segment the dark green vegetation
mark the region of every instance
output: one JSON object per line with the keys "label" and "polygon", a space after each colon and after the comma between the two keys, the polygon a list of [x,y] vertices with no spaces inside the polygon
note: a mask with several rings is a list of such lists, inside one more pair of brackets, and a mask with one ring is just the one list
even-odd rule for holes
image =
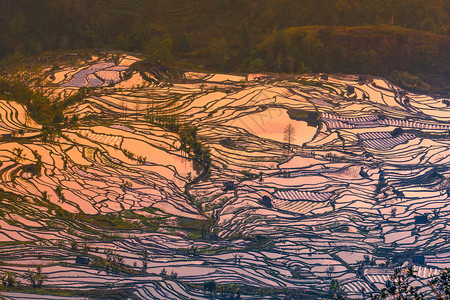
{"label": "dark green vegetation", "polygon": [[36,91],[32,91],[31,89],[20,82],[19,81],[13,82],[2,79],[0,82],[0,94],[4,99],[15,101],[20,103],[26,105],[30,113],[30,116],[38,123],[49,125],[52,121],[56,122],[63,118],[63,114],[61,109],[57,109],[56,104],[52,105],[51,101],[41,93]]}
{"label": "dark green vegetation", "polygon": [[276,32],[264,41],[255,54],[265,62],[266,69],[282,72],[292,72],[301,73],[311,71],[319,71],[333,73],[339,72],[350,73],[367,73],[387,76],[391,74],[390,79],[394,82],[415,90],[426,92],[430,90],[430,86],[419,78],[410,74],[435,74],[448,75],[448,52],[450,44],[447,36],[439,35],[387,25],[351,27],[340,26],[336,27],[322,26],[296,27]]}
{"label": "dark green vegetation", "polygon": [[296,120],[300,120],[308,122],[308,125],[313,126],[318,126],[320,122],[319,121],[319,114],[315,112],[310,112],[299,110],[291,109],[287,111],[291,119]]}
{"label": "dark green vegetation", "polygon": [[[344,85],[336,89],[327,80],[293,79],[298,85],[277,82],[270,96],[252,97],[255,103],[229,105],[220,99],[240,101],[257,83],[243,80],[238,83],[189,81],[181,70],[197,68],[225,72],[338,72],[379,74],[408,89],[425,92],[448,87],[448,4],[441,1],[324,1],[219,1],[68,0],[16,1],[0,1],[0,58],[4,66],[16,66],[19,76],[1,74],[10,81],[0,81],[0,98],[19,102],[25,105],[31,118],[43,125],[43,137],[55,131],[59,139],[33,140],[37,135],[16,138],[16,134],[5,134],[4,144],[10,143],[11,149],[2,153],[0,208],[2,234],[9,238],[1,242],[1,291],[31,291],[36,293],[78,295],[81,291],[48,290],[53,287],[73,287],[55,282],[58,276],[48,266],[70,269],[67,280],[74,274],[89,274],[82,287],[89,287],[101,271],[110,276],[110,281],[94,285],[98,290],[83,296],[97,298],[129,298],[145,276],[148,286],[171,281],[190,291],[203,291],[212,298],[234,299],[244,295],[294,299],[341,298],[351,297],[349,280],[341,282],[343,269],[359,285],[362,296],[368,296],[367,287],[378,298],[422,298],[421,290],[416,287],[413,271],[395,271],[385,290],[373,285],[364,270],[377,267],[388,275],[418,252],[425,255],[446,253],[446,231],[438,231],[437,245],[417,243],[429,229],[417,226],[411,231],[411,240],[392,242],[383,227],[392,226],[394,232],[404,231],[401,225],[414,220],[394,220],[403,214],[397,207],[389,208],[395,195],[406,203],[412,199],[403,188],[417,182],[431,184],[441,179],[440,166],[414,178],[402,178],[397,186],[392,183],[392,159],[386,174],[382,169],[384,161],[372,142],[340,130],[332,145],[293,147],[301,159],[308,158],[321,168],[314,176],[327,176],[334,193],[329,203],[298,200],[304,206],[288,207],[287,201],[267,196],[274,176],[279,183],[292,176],[300,183],[309,173],[279,166],[287,159],[285,147],[224,126],[229,108],[240,114],[282,104],[283,99],[298,91],[309,96],[292,107],[285,99],[290,118],[318,126],[328,115],[331,129],[335,118],[347,118],[356,99],[343,97],[352,95]],[[94,90],[82,89],[74,95],[69,87],[55,99],[47,92],[59,84],[46,81],[60,71],[69,71],[61,56],[75,57],[71,66],[75,71],[79,52],[92,67],[91,54],[110,51],[142,52],[146,60],[134,64],[120,75],[121,80],[136,74],[156,84],[147,88],[143,85],[126,90],[107,81]],[[99,131],[98,125],[128,132],[125,136],[142,138],[149,147],[164,148],[169,154],[195,159],[197,177],[176,181],[156,168],[145,171],[162,162],[149,155],[153,151],[130,146],[118,131]],[[378,119],[402,124],[408,117],[434,127],[435,123],[407,107],[405,98],[405,110],[394,117],[379,110],[360,110],[380,115]],[[195,264],[210,272],[224,271],[223,277],[213,273],[191,283],[179,266]],[[434,294],[443,299],[448,297],[448,270],[431,282]],[[95,200],[95,210],[89,210],[71,196],[72,181],[87,183],[79,189],[84,199]],[[199,112],[191,100],[204,95],[212,96],[218,107],[203,106],[204,120],[195,117]],[[383,142],[394,142],[396,138],[422,132],[419,126],[404,130],[400,124]],[[353,262],[345,256],[350,244],[364,246],[364,261]],[[353,164],[338,174],[321,174],[328,161]],[[81,100],[89,107],[101,108],[99,113],[87,115],[67,108]],[[345,195],[349,192],[381,213],[379,217]],[[101,174],[110,190],[106,195],[97,186],[94,174]],[[433,227],[445,223],[445,211],[434,210]],[[329,257],[327,274],[314,268],[323,257]],[[55,195],[37,183],[36,193],[27,187],[36,182],[50,182]],[[35,82],[26,79],[34,63],[41,74]],[[12,230],[29,231],[30,238],[15,238]],[[390,93],[386,87],[375,88],[383,101]],[[113,158],[120,150],[135,163]],[[364,190],[364,184],[349,184],[348,173],[353,182],[370,182],[372,188]],[[325,195],[318,185],[320,193],[307,186],[312,198]],[[172,214],[171,204],[180,204],[181,216]],[[377,94],[371,94],[372,107],[379,109]],[[1,117],[18,116],[17,110],[9,109]],[[443,131],[424,131],[423,136],[443,135]],[[354,210],[338,207],[343,201],[355,206]],[[167,201],[167,213],[154,203]],[[181,84],[196,94],[186,96]],[[310,217],[316,220],[314,227],[306,223]],[[347,219],[332,220],[343,212]],[[121,204],[111,209],[105,209],[109,203]],[[294,289],[278,283],[293,282]],[[440,98],[430,102],[442,107]],[[147,104],[146,112],[139,108],[140,103]],[[48,163],[46,149],[54,160]],[[123,290],[109,292],[116,285]],[[161,270],[155,269],[155,263],[165,267]],[[312,287],[300,290],[305,282]],[[119,62],[119,54],[109,59]],[[224,119],[214,119],[220,115],[222,109]],[[115,136],[98,132],[116,132]],[[65,85],[74,71],[60,85]],[[232,180],[230,190],[225,180]],[[334,243],[345,239],[346,244]]]}
{"label": "dark green vegetation", "polygon": [[149,121],[153,123],[163,127],[172,132],[179,134],[181,143],[181,150],[185,152],[194,156],[197,161],[203,164],[206,169],[208,168],[211,162],[210,154],[208,149],[199,141],[197,137],[198,127],[192,126],[188,124],[181,124],[178,120],[176,116],[156,116],[156,118],[153,114],[146,117]]}
{"label": "dark green vegetation", "polygon": [[9,286],[0,286],[0,291],[5,292],[14,292],[30,294],[37,295],[42,295],[42,297],[54,296],[67,297],[77,297],[75,296],[84,297],[87,299],[118,299],[116,300],[125,299],[139,299],[133,294],[131,288],[130,290],[122,289],[112,289],[107,291],[99,290],[87,290],[83,291],[73,290],[58,289],[43,287],[30,289],[29,286],[20,285],[11,287]]}
{"label": "dark green vegetation", "polygon": [[[35,111],[61,107],[65,116],[80,115],[76,128],[60,127],[59,138],[42,143],[35,135],[25,138],[7,135],[4,143],[11,143],[2,162],[3,192],[0,193],[0,210],[2,233],[29,231],[32,238],[22,240],[11,238],[1,242],[1,272],[5,273],[5,291],[21,291],[27,288],[37,293],[52,293],[48,288],[61,287],[60,293],[79,294],[69,284],[55,283],[55,277],[64,278],[52,268],[60,266],[68,272],[87,273],[83,289],[106,273],[112,279],[95,285],[99,294],[113,288],[135,288],[145,277],[152,276],[145,284],[161,286],[170,281],[193,294],[205,293],[212,298],[235,299],[242,295],[255,298],[262,296],[295,299],[343,299],[356,296],[348,287],[352,282],[342,279],[341,270],[333,265],[342,265],[360,286],[360,296],[382,292],[365,270],[378,269],[387,278],[399,266],[415,258],[415,253],[443,253],[447,248],[429,247],[420,248],[412,242],[403,246],[396,242],[381,241],[382,227],[395,225],[395,230],[403,230],[398,224],[415,222],[413,215],[406,221],[391,220],[402,214],[401,209],[383,207],[385,219],[366,212],[357,211],[346,220],[334,220],[333,214],[338,213],[335,199],[331,198],[328,211],[320,210],[324,201],[315,200],[297,209],[281,201],[283,187],[270,184],[271,179],[259,163],[282,163],[287,160],[286,147],[260,140],[239,130],[218,134],[208,126],[220,129],[228,120],[212,120],[224,110],[231,109],[238,113],[283,107],[292,119],[306,121],[316,126],[323,121],[330,128],[347,128],[331,120],[351,121],[345,117],[354,112],[354,106],[372,87],[388,103],[393,103],[394,93],[378,79],[375,85],[361,84],[352,76],[358,98],[345,98],[350,92],[346,80],[339,84],[330,80],[299,79],[293,76],[281,76],[278,83],[272,75],[265,84],[276,85],[254,93],[261,83],[240,81],[219,83],[194,78],[167,76],[171,82],[164,82],[164,65],[133,64],[135,74],[140,75],[140,67],[148,67],[149,79],[154,69],[163,79],[155,79],[155,85],[126,89],[110,84],[106,87],[96,87],[93,93],[69,97],[63,92],[56,102],[49,93],[57,84],[46,83],[41,88],[42,94],[33,92],[39,87],[30,70],[30,89],[15,83],[5,83],[3,97],[24,103],[30,111],[36,98],[45,103]],[[323,150],[306,143],[294,149],[300,158],[314,158],[321,167],[329,162],[351,163],[363,161],[365,165],[345,165],[343,175],[351,169],[352,179],[371,181],[370,188],[361,193],[339,178],[332,181],[338,193],[351,191],[375,207],[386,204],[389,196],[407,199],[402,186],[389,186],[392,174],[381,169],[374,179],[367,159],[379,148],[362,147],[367,140],[361,134],[349,136],[343,134],[332,139],[342,141],[342,151],[326,145]],[[152,152],[110,138],[122,136],[123,132],[105,130],[107,126],[124,132],[138,139],[149,136],[167,145],[146,141],[148,145],[184,157],[188,154],[203,166],[209,166],[209,174],[197,180],[188,175],[176,186],[156,172],[145,172],[146,162],[164,163],[151,156]],[[97,182],[117,176],[119,180],[108,183],[114,190],[117,207],[111,210],[94,207],[95,211],[88,209],[70,195],[73,187],[64,179],[90,181],[81,191],[94,191],[98,195],[104,195]],[[424,125],[419,117],[403,128],[401,121],[414,115],[406,110],[397,118],[377,108],[379,97],[374,93],[361,110],[374,116],[379,127],[396,122],[397,126],[389,131],[388,142],[408,134],[419,134]],[[189,268],[195,260],[198,268],[248,274],[247,267],[263,275],[252,282],[245,280],[228,281],[228,273],[222,277],[213,274],[191,283],[186,279],[186,273],[170,266],[174,261]],[[378,239],[369,241],[364,261],[348,261],[338,256],[349,249],[349,243],[318,247],[317,239],[353,240],[357,246],[364,236]],[[138,200],[127,208],[125,195],[140,189],[141,184],[161,193],[164,206]],[[438,167],[412,179],[409,173],[400,181],[432,184],[439,179],[442,168]],[[310,176],[292,169],[262,164],[281,182],[292,177]],[[296,263],[298,258],[320,261],[322,254],[329,255],[328,270],[315,275],[315,268]],[[295,283],[310,282],[321,286],[286,288],[286,285],[257,284],[263,280],[277,277]],[[95,103],[100,109],[88,119],[80,110],[64,109],[67,103],[76,103],[86,96],[82,104],[87,107]],[[28,183],[50,181],[54,194],[46,188],[28,193]],[[189,213],[177,215],[173,210],[163,211],[174,199],[185,207]],[[203,119],[196,116],[202,104],[193,102],[207,94],[216,106],[202,106]],[[1,115],[5,121],[18,119],[21,110],[11,109]],[[444,212],[435,210],[429,222],[446,224]],[[294,107],[287,98],[292,91],[307,94],[302,102],[298,97]],[[47,148],[60,157],[57,163],[47,161]],[[112,159],[120,151],[137,163]],[[279,243],[287,236],[299,248],[286,247]],[[78,160],[71,150],[76,147],[85,148],[80,154],[86,161]],[[17,265],[25,259],[40,259],[37,265]],[[19,78],[26,83],[27,71],[5,77]],[[244,191],[249,196],[245,205],[236,205]],[[442,134],[444,129],[423,131],[427,136]],[[277,224],[289,210],[293,212],[286,223]],[[417,226],[410,233],[415,236],[427,231]],[[318,197],[326,193],[311,192],[311,199],[330,199]],[[294,259],[273,259],[277,253],[290,256]],[[59,122],[48,121],[46,127],[57,129]],[[5,272],[16,271],[19,286],[14,286],[14,276]],[[55,240],[42,235],[46,232],[58,235]],[[421,283],[426,284],[424,272],[418,272]],[[442,99],[429,99],[431,103],[441,105]],[[262,189],[268,186],[276,189],[274,194]],[[318,221],[313,225],[307,223],[310,216]],[[305,222],[296,232],[295,222]],[[98,181],[88,174],[102,174]],[[88,56],[86,65],[96,66]],[[445,247],[445,233],[436,232],[444,237],[441,247]],[[221,216],[232,216],[230,220],[221,221]],[[147,196],[143,193],[134,197],[139,200]],[[435,268],[427,268],[427,273],[437,272]],[[269,216],[258,212],[270,209]],[[54,64],[40,66],[49,70]],[[50,78],[49,72],[38,77]],[[115,278],[125,278],[125,285]],[[167,259],[161,268],[154,267]],[[100,197],[98,203],[109,203]],[[71,273],[64,280],[76,277]],[[277,155],[267,158],[271,151]],[[300,241],[311,246],[304,248]],[[176,241],[172,248],[165,246]],[[410,95],[413,104],[416,95]],[[267,230],[276,225],[276,231]],[[42,273],[36,268],[42,264]],[[93,197],[83,193],[88,200]],[[377,258],[387,258],[377,263]],[[436,291],[444,290],[436,285]]]}
{"label": "dark green vegetation", "polygon": [[448,88],[449,44],[449,2],[440,0],[361,1],[311,0],[254,1],[234,0],[209,1],[205,0],[183,1],[178,0],[126,1],[119,0],[71,1],[66,0],[20,1],[5,0],[0,2],[0,57],[5,65],[27,56],[40,55],[49,51],[102,48],[146,53],[149,61],[154,63],[158,61],[229,72],[262,71],[285,72],[328,72],[367,73],[386,76],[397,70],[391,77],[398,83],[425,91],[430,89],[426,82],[411,83],[412,74],[440,89]]}
{"label": "dark green vegetation", "polygon": [[203,289],[208,296],[212,299],[241,299],[241,295],[249,295],[259,300],[262,297],[272,297],[272,299],[300,299],[304,300],[315,299],[327,299],[325,294],[309,293],[299,290],[278,289],[276,288],[271,289],[269,288],[259,288],[238,284],[218,284],[213,280],[208,280],[203,283]]}
{"label": "dark green vegetation", "polygon": [[37,123],[46,126],[50,126],[54,128],[60,128],[61,126],[74,125],[77,121],[76,117],[71,118],[70,120],[64,116],[63,112],[65,108],[89,96],[91,92],[88,89],[82,88],[76,93],[60,101],[52,101],[47,97],[38,91],[34,91],[23,83],[17,80],[10,80],[0,79],[0,96],[4,99],[11,100],[25,105],[31,118]]}
{"label": "dark green vegetation", "polygon": [[[418,292],[419,288],[413,285],[413,280],[417,277],[411,266],[410,268],[404,269],[395,269],[394,273],[386,283],[386,287],[382,289],[380,294],[371,295],[370,299],[416,299],[414,300],[431,299],[420,292]],[[430,281],[429,285],[433,291],[433,295],[432,299],[439,299],[437,300],[449,299],[450,295],[450,284],[449,286],[450,273],[450,269],[446,269],[441,272],[441,274]],[[344,298],[338,298],[334,297],[334,299],[346,299]]]}

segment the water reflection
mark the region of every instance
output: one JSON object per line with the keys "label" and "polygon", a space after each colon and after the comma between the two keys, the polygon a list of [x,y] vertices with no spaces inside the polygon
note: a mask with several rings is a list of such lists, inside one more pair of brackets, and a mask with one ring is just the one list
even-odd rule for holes
{"label": "water reflection", "polygon": [[271,107],[262,112],[252,114],[237,118],[228,122],[227,125],[244,128],[246,130],[250,133],[260,137],[270,139],[281,142],[284,142],[284,138],[283,134],[284,130],[288,124],[292,124],[295,130],[293,144],[299,145],[312,140],[317,130],[317,126],[309,126],[306,121],[299,121],[291,119],[288,114],[286,109]]}

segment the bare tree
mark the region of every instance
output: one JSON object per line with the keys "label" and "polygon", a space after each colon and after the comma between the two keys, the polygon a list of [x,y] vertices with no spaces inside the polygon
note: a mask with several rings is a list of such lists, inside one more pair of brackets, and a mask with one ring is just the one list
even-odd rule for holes
{"label": "bare tree", "polygon": [[135,113],[136,113],[135,117],[136,121],[138,119],[138,115],[141,107],[139,103],[135,103]]}
{"label": "bare tree", "polygon": [[123,111],[124,115],[126,115],[127,111],[127,105],[125,101],[123,99],[120,104],[121,107]]}
{"label": "bare tree", "polygon": [[149,256],[147,249],[144,249],[143,251],[139,253],[140,259],[142,263],[142,265],[141,272],[144,273],[146,272],[148,263],[147,261]]}
{"label": "bare tree", "polygon": [[290,122],[285,128],[283,133],[284,135],[284,141],[288,143],[288,153],[290,152],[291,146],[291,142],[292,144],[295,140],[295,135],[296,131],[294,127]]}
{"label": "bare tree", "polygon": [[25,126],[27,127],[31,125],[31,118],[28,112],[29,111],[24,110],[23,114],[25,121]]}
{"label": "bare tree", "polygon": [[23,160],[24,160],[24,159],[26,155],[27,154],[23,154],[23,149],[18,147],[15,147],[13,150],[14,156],[15,154],[14,160],[17,164],[18,163]]}

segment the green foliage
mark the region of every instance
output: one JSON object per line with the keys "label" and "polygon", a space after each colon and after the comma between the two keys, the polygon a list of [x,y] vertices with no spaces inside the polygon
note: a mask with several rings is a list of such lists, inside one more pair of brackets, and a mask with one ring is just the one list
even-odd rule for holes
{"label": "green foliage", "polygon": [[18,147],[15,147],[13,150],[13,154],[15,155],[14,160],[17,164],[18,163],[24,159],[25,155],[23,153],[23,149]]}
{"label": "green foliage", "polygon": [[[126,181],[119,186],[123,189],[132,188],[132,182],[128,180],[124,180]],[[124,149],[125,154],[128,156],[132,156],[131,155],[127,155],[130,152],[125,152],[125,151]]]}
{"label": "green foliage", "polygon": [[118,273],[122,272],[127,273],[136,273],[124,265],[124,259],[116,252],[109,249],[107,249],[106,251],[105,249],[106,258],[98,258],[93,262],[92,266],[95,268],[101,269],[105,270],[109,272]]}
{"label": "green foliage", "polygon": [[206,280],[208,281],[204,281],[203,285],[203,289],[206,291],[208,291],[212,293],[216,291],[217,285],[215,281],[213,280]]}
{"label": "green foliage", "polygon": [[420,0],[376,1],[306,0],[215,1],[201,0],[183,1],[179,0],[155,1],[136,0],[124,2],[120,0],[103,1],[77,0],[75,6],[71,0],[41,0],[37,6],[31,1],[0,1],[0,60],[6,65],[33,55],[41,55],[47,51],[100,48],[145,53],[151,63],[176,63],[176,59],[183,59],[183,64],[192,64],[222,71],[248,71],[257,72],[261,70],[304,73],[309,72],[351,72],[384,75],[395,71],[408,71],[415,75],[429,73],[444,75],[448,65],[449,25],[449,5],[440,0]]}
{"label": "green foliage", "polygon": [[36,160],[36,162],[34,166],[33,173],[35,176],[40,177],[41,175],[41,170],[43,165],[42,160],[42,156],[39,154],[37,150],[32,150],[32,153],[34,157]]}
{"label": "green foliage", "polygon": [[446,268],[448,269],[443,270],[440,275],[431,280],[429,284],[432,289],[433,293],[436,295],[438,300],[450,299],[450,269]]}
{"label": "green foliage", "polygon": [[9,81],[4,79],[0,79],[0,93],[1,97],[10,100],[23,104],[27,107],[28,112],[33,119],[38,123],[44,125],[50,125],[50,121],[53,120],[58,113],[55,109],[50,100],[41,93],[36,91],[32,91],[32,90],[22,83],[18,81]]}
{"label": "green foliage", "polygon": [[78,242],[75,240],[71,240],[70,242],[71,250],[75,251],[78,250]]}
{"label": "green foliage", "polygon": [[173,47],[176,52],[180,54],[184,54],[190,51],[191,49],[191,41],[189,35],[185,32],[182,33],[177,35],[175,38]]}
{"label": "green foliage", "polygon": [[249,65],[249,71],[252,72],[260,72],[264,70],[264,60],[260,58],[255,58],[257,59],[252,60]]}
{"label": "green foliage", "polygon": [[212,67],[222,69],[220,70],[225,70],[226,68],[229,57],[230,49],[229,49],[227,40],[223,37],[219,38],[213,38],[210,42],[208,49],[209,49],[209,61]]}
{"label": "green foliage", "polygon": [[[80,87],[77,92],[64,99],[60,104],[61,108],[65,108],[69,106],[73,105],[79,102],[92,95],[94,91],[90,88],[86,87]],[[74,116],[76,120],[78,118],[75,114]]]}
{"label": "green foliage", "polygon": [[148,251],[149,250],[145,249],[143,251],[139,253],[140,259],[142,263],[141,273],[142,272],[146,272],[148,263],[147,261],[149,256]]}
{"label": "green foliage", "polygon": [[410,283],[417,277],[414,273],[412,266],[406,269],[402,269],[398,268],[394,270],[394,273],[386,283],[386,287],[382,289],[380,294],[370,296],[374,300],[377,299],[411,299],[418,300],[425,299],[423,293],[418,292],[419,288],[420,287],[414,286]]}
{"label": "green foliage", "polygon": [[33,271],[29,269],[28,270],[23,276],[32,286],[34,288],[40,288],[43,284],[43,283],[48,277],[48,276],[42,273],[42,266],[37,266],[37,271]]}
{"label": "green foliage", "polygon": [[210,229],[213,224],[213,220],[209,219],[202,220],[186,218],[179,218],[178,225],[179,228],[181,228],[189,233],[189,238],[193,239],[197,239],[204,238],[206,234],[210,234]]}
{"label": "green foliage", "polygon": [[417,73],[424,72],[432,72],[442,74],[447,68],[445,62],[449,60],[449,55],[442,50],[448,42],[448,38],[426,33],[390,26],[340,27],[314,26],[306,26],[302,27],[295,27],[276,32],[266,38],[264,42],[258,46],[258,55],[263,58],[266,68],[279,72],[291,72],[302,73],[310,71],[317,72],[333,72],[362,73],[380,75],[387,75],[394,71],[413,70]]}
{"label": "green foliage", "polygon": [[253,173],[249,170],[242,170],[238,172],[240,173],[244,176],[242,180],[252,180],[257,178],[258,176],[258,175]]}
{"label": "green foliage", "polygon": [[17,80],[12,80],[0,79],[0,97],[7,100],[11,100],[17,102],[26,106],[27,112],[36,123],[43,125],[43,136],[47,137],[50,134],[56,129],[69,125],[73,125],[77,122],[77,117],[73,118],[70,122],[64,116],[63,112],[65,108],[78,102],[92,94],[92,90],[85,88],[80,88],[78,92],[68,97],[61,101],[54,102],[40,92],[31,89],[23,83]]}
{"label": "green foliage", "polygon": [[208,167],[211,162],[210,152],[208,148],[199,141],[197,136],[198,128],[194,126],[186,124],[180,124],[176,116],[155,116],[151,115],[146,118],[151,122],[153,122],[171,131],[179,134],[180,138],[181,146],[181,150],[187,153],[192,154],[197,161],[201,162],[204,166]]}
{"label": "green foliage", "polygon": [[78,214],[74,216],[78,220],[88,222],[93,225],[97,227],[108,229],[120,229],[124,230],[145,229],[149,229],[149,227],[153,227],[151,229],[156,226],[152,225],[150,226],[150,222],[148,220],[147,226],[140,226],[135,223],[122,218],[119,214],[109,213],[107,214],[98,214],[94,215]]}
{"label": "green foliage", "polygon": [[417,76],[415,76],[406,71],[403,72],[399,71],[395,71],[387,78],[395,84],[399,85],[399,86],[412,91],[423,92],[429,92],[430,90],[430,85],[426,83]]}
{"label": "green foliage", "polygon": [[173,132],[178,132],[180,129],[180,125],[176,116],[170,116],[166,115],[158,116],[149,115],[148,114],[147,119],[152,122],[162,126]]}
{"label": "green foliage", "polygon": [[0,279],[2,283],[3,286],[14,287],[17,283],[17,279],[16,281],[17,276],[18,275],[10,271],[6,271],[5,273],[0,275]]}
{"label": "green foliage", "polygon": [[343,286],[342,285],[338,280],[333,279],[331,280],[330,291],[330,296],[331,296],[333,300],[342,300],[346,299],[346,293]]}
{"label": "green foliage", "polygon": [[173,61],[174,59],[172,51],[173,47],[173,41],[169,38],[167,38],[160,41],[157,47],[153,46],[151,40],[146,46],[144,49],[144,52],[147,56],[148,61],[153,64],[158,63],[169,63]]}
{"label": "green foliage", "polygon": [[63,190],[61,185],[59,185],[54,189],[55,193],[58,197],[60,202],[65,202],[66,200],[64,195]]}

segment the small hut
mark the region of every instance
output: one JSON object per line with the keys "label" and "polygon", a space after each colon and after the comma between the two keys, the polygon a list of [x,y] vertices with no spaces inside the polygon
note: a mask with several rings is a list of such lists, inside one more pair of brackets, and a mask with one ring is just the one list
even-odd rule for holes
{"label": "small hut", "polygon": [[413,263],[417,265],[425,265],[425,256],[423,255],[416,255],[413,260]]}
{"label": "small hut", "polygon": [[261,204],[267,207],[268,208],[272,208],[272,202],[270,197],[268,196],[263,196],[261,200],[260,199]]}
{"label": "small hut", "polygon": [[228,182],[224,182],[223,185],[224,189],[222,190],[227,191],[234,190],[235,188],[234,182],[232,181],[226,181]]}
{"label": "small hut", "polygon": [[90,259],[91,258],[81,256],[77,256],[76,259],[75,263],[78,265],[85,265],[85,266],[89,265]]}
{"label": "small hut", "polygon": [[428,217],[425,213],[425,215],[421,215],[413,217],[415,218],[415,224],[428,224]]}

